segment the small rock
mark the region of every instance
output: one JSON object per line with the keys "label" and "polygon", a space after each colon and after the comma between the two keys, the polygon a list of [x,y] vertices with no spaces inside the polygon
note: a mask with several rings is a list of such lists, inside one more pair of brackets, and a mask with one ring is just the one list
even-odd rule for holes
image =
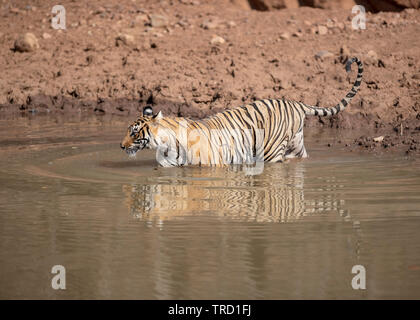
{"label": "small rock", "polygon": [[185,20],[180,20],[182,21],[178,21],[176,25],[180,26],[181,27],[185,28],[189,26],[189,22]]}
{"label": "small rock", "polygon": [[10,7],[10,12],[15,14],[19,14],[21,11],[17,8],[12,7],[11,9]]}
{"label": "small rock", "polygon": [[291,35],[294,37],[299,37],[297,38],[302,37],[303,33],[299,31],[295,32]]}
{"label": "small rock", "polygon": [[335,25],[334,21],[330,19],[328,19],[326,24],[328,29],[329,27],[330,29],[334,27]]}
{"label": "small rock", "polygon": [[377,65],[378,65],[378,56],[376,52],[372,50],[371,50],[367,52],[367,56],[365,60],[366,64]]}
{"label": "small rock", "polygon": [[120,46],[121,43],[128,46],[131,46],[135,44],[135,41],[134,36],[127,34],[119,34],[116,38],[116,46]]}
{"label": "small rock", "polygon": [[290,34],[286,32],[281,33],[279,37],[281,38],[280,39],[284,40],[288,40],[290,38]]}
{"label": "small rock", "polygon": [[162,28],[167,26],[168,24],[168,19],[167,17],[162,15],[161,15],[154,14],[150,15],[150,25],[155,28]]}
{"label": "small rock", "polygon": [[94,56],[92,55],[90,55],[86,57],[86,59],[87,65],[88,65],[92,64],[94,60]]}
{"label": "small rock", "polygon": [[338,29],[343,30],[345,29],[345,24],[341,22],[337,22],[336,25]]}
{"label": "small rock", "polygon": [[350,57],[350,51],[346,45],[343,45],[340,49],[340,53],[341,55],[346,57]]}
{"label": "small rock", "polygon": [[35,35],[32,33],[26,33],[24,34],[19,36],[19,38],[15,41],[14,46],[14,50],[20,52],[29,52],[34,51],[39,48],[39,44],[37,39]]}
{"label": "small rock", "polygon": [[95,51],[95,46],[91,43],[89,43],[83,50],[86,52],[91,51]]}
{"label": "small rock", "polygon": [[323,50],[316,53],[315,58],[318,59],[323,60],[327,58],[331,58],[335,56],[330,52],[325,50]]}
{"label": "small rock", "polygon": [[372,58],[377,59],[378,57],[376,52],[372,50],[368,51],[367,55]]}
{"label": "small rock", "polygon": [[104,13],[106,10],[104,7],[100,7],[96,9],[95,14],[98,14],[96,15]]}
{"label": "small rock", "polygon": [[346,45],[343,45],[340,49],[340,58],[339,58],[341,63],[345,63],[350,57],[350,51]]}
{"label": "small rock", "polygon": [[381,136],[373,138],[374,141],[377,142],[382,142],[384,138],[384,136]]}
{"label": "small rock", "polygon": [[320,35],[326,35],[328,32],[328,28],[322,25],[319,25],[317,29],[317,33]]}
{"label": "small rock", "polygon": [[211,44],[223,44],[225,43],[225,39],[224,39],[221,37],[216,35],[215,34],[211,40]]}
{"label": "small rock", "polygon": [[49,34],[45,32],[42,34],[43,39],[50,39],[52,36]]}
{"label": "small rock", "polygon": [[195,0],[180,0],[181,3],[187,5],[199,5],[200,3],[199,1]]}
{"label": "small rock", "polygon": [[135,21],[141,23],[145,23],[149,21],[149,19],[147,15],[145,14],[140,14],[135,17]]}
{"label": "small rock", "polygon": [[217,21],[213,20],[206,20],[199,26],[202,28],[207,30],[209,29],[213,29],[218,27],[219,23]]}

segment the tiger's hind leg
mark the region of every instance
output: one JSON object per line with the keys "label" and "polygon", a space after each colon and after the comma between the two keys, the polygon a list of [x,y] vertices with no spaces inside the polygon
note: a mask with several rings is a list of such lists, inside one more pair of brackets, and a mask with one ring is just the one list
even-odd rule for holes
{"label": "tiger's hind leg", "polygon": [[286,151],[285,156],[286,159],[294,158],[296,157],[301,158],[305,158],[307,157],[307,153],[304,145],[303,128],[302,128],[291,140]]}
{"label": "tiger's hind leg", "polygon": [[272,163],[278,162],[282,162],[285,160],[285,156],[289,142],[288,138],[286,138],[278,145],[276,147],[269,150],[265,150],[264,155],[264,161],[269,162],[274,162]]}

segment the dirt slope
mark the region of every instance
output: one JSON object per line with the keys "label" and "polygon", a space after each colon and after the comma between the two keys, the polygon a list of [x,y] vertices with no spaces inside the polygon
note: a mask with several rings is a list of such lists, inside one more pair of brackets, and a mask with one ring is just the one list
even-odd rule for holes
{"label": "dirt slope", "polygon": [[[346,111],[332,118],[314,118],[307,121],[307,126],[330,126],[346,129],[364,130],[366,137],[356,140],[355,144],[367,149],[400,147],[409,153],[418,152],[420,144],[420,52],[419,48],[420,10],[406,9],[400,12],[367,13],[366,30],[352,30],[353,13],[344,9],[330,10],[305,7],[272,11],[248,10],[241,2],[184,0],[178,1],[92,1],[61,1],[66,10],[66,30],[56,30],[51,27],[51,9],[57,3],[50,1],[14,2],[13,8],[8,1],[1,2],[0,13],[0,117],[20,113],[42,114],[61,113],[87,113],[121,115],[130,120],[135,118],[144,105],[152,104],[166,115],[200,117],[262,98],[283,98],[299,100],[309,104],[324,106],[333,106],[346,94],[355,78],[355,71],[347,77],[343,64],[349,56],[358,56],[365,64],[364,84]],[[28,32],[37,38],[33,51],[23,52],[14,42]],[[385,135],[383,142],[373,142],[373,135]]]}

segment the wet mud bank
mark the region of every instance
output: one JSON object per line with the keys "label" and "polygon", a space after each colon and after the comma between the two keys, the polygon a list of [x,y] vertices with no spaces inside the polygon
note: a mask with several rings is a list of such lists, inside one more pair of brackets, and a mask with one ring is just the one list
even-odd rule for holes
{"label": "wet mud bank", "polygon": [[[306,127],[329,127],[358,133],[358,137],[347,148],[383,153],[393,151],[417,155],[420,148],[420,52],[418,48],[418,35],[420,31],[420,9],[406,9],[395,12],[366,13],[366,30],[352,29],[353,14],[347,8],[325,9],[304,7],[269,11],[252,10],[233,1],[211,1],[109,1],[105,4],[99,1],[79,2],[63,1],[67,16],[67,29],[59,31],[50,27],[51,4],[35,0],[31,6],[12,7],[8,4],[1,5],[0,36],[0,118],[31,116],[71,115],[75,114],[120,117],[130,123],[146,105],[153,105],[156,111],[162,111],[164,115],[199,118],[263,98],[283,98],[320,106],[333,106],[350,90],[356,71],[346,74],[344,64],[349,57],[358,56],[364,63],[363,82],[359,92],[345,111],[331,118],[308,117]],[[19,45],[23,38],[28,40],[27,47]],[[25,38],[26,33],[34,35]]]}

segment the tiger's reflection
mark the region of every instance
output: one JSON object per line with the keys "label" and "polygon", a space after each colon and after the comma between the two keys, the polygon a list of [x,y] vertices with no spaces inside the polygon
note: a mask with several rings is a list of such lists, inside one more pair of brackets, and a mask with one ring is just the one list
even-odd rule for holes
{"label": "tiger's reflection", "polygon": [[304,217],[329,211],[335,211],[344,216],[346,212],[341,208],[345,200],[337,199],[337,191],[340,186],[336,184],[333,177],[326,177],[322,183],[321,188],[317,183],[312,193],[311,186],[305,188],[315,199],[305,198],[304,179],[305,168],[302,162],[291,162],[280,164],[270,164],[265,166],[263,173],[257,176],[245,176],[238,167],[222,168],[202,168],[198,167],[176,168],[169,172],[164,169],[158,169],[171,174],[166,176],[162,174],[157,177],[149,184],[132,184],[123,186],[130,212],[133,217],[149,221],[162,221],[191,216],[204,215],[223,216],[244,221],[275,222],[289,222],[296,221]]}

